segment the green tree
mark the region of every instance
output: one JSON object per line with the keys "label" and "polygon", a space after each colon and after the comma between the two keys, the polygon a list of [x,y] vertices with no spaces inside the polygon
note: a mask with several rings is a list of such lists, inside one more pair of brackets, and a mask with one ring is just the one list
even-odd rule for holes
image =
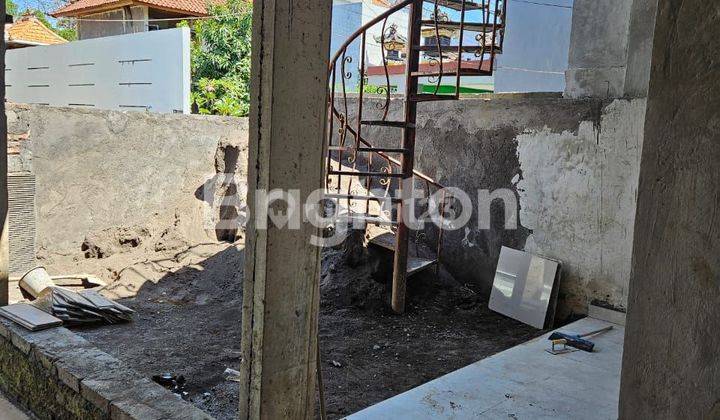
{"label": "green tree", "polygon": [[209,114],[239,116],[246,116],[249,111],[249,93],[252,17],[251,3],[246,0],[228,0],[225,4],[210,6],[212,18],[194,22],[194,38],[191,50],[192,88],[192,100],[201,114]]}
{"label": "green tree", "polygon": [[17,15],[18,7],[12,0],[5,0],[6,8],[6,14],[12,15],[15,16]]}
{"label": "green tree", "polygon": [[69,41],[77,40],[77,33],[74,27],[74,25],[67,20],[57,20],[55,26],[51,23],[43,12],[39,10],[28,9],[22,13],[31,13],[35,15],[35,17],[47,27],[65,39]]}

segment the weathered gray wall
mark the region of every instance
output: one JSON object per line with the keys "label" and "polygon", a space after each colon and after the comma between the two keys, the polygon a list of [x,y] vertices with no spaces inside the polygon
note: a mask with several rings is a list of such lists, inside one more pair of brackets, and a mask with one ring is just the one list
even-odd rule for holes
{"label": "weathered gray wall", "polygon": [[10,130],[17,143],[21,153],[9,163],[12,171],[31,171],[36,175],[37,241],[40,251],[60,252],[78,248],[87,234],[111,227],[141,225],[151,230],[177,226],[182,235],[195,240],[214,239],[214,231],[204,229],[209,207],[202,199],[200,188],[219,171],[235,172],[239,181],[247,177],[247,119],[235,118],[88,110],[39,106],[11,105],[7,112]]}
{"label": "weathered gray wall", "polygon": [[[563,316],[571,311],[585,313],[588,301],[597,300],[622,308],[626,301],[643,117],[645,100],[572,100],[553,95],[491,95],[457,101],[420,105],[416,167],[448,187],[458,187],[470,193],[474,206],[470,224],[465,229],[445,233],[443,261],[458,279],[490,289],[501,245],[522,248],[562,260],[565,274],[561,289]],[[237,161],[230,163],[241,179],[246,176],[247,131],[245,119],[113,112],[41,107],[13,106],[8,112],[10,131],[20,154],[9,163],[15,171],[32,170],[37,176],[38,246],[51,252],[78,248],[86,234],[111,227],[141,225],[160,230],[177,223],[182,233],[191,238],[214,239],[212,231],[205,231],[203,221],[208,206],[196,196],[199,187],[226,164],[222,157],[227,147],[237,147]],[[503,229],[503,206],[492,205],[493,226],[490,230],[478,228],[477,189],[494,190],[505,187],[516,193],[520,227],[515,230]],[[367,128],[364,132],[375,145],[399,143],[398,129]],[[389,119],[399,118],[402,101],[392,100]],[[429,239],[434,242],[437,232],[430,231]]]}
{"label": "weathered gray wall", "polygon": [[[522,248],[563,261],[565,277],[561,285],[561,317],[571,312],[586,313],[589,301],[596,300],[621,308],[625,307],[629,274],[644,107],[645,100],[573,100],[551,95],[526,94],[522,95],[490,95],[472,99],[420,104],[416,149],[416,168],[448,187],[457,187],[469,193],[473,202],[473,215],[466,229],[445,233],[443,259],[447,268],[460,280],[479,285],[486,291],[490,289],[501,245]],[[507,187],[515,192],[519,205],[519,228],[515,230],[504,229],[502,205],[492,206],[493,224],[490,230],[478,229],[478,189],[494,190]],[[399,146],[399,129],[363,128],[364,135],[373,145]],[[396,99],[392,102],[388,120],[400,119],[402,102]],[[371,119],[378,100],[369,100],[363,117]],[[354,119],[355,107],[352,101],[349,105],[350,118]],[[431,231],[428,239],[435,241],[435,234]]]}
{"label": "weathered gray wall", "polygon": [[[148,30],[148,6],[127,6],[107,12],[84,16],[85,20],[79,19],[77,25],[78,39],[82,40],[94,38],[143,32]],[[117,23],[107,21],[109,20],[118,20]],[[129,22],[126,20],[132,20],[135,22]]]}
{"label": "weathered gray wall", "polygon": [[573,98],[588,97],[614,98],[623,96],[625,72],[627,62],[628,30],[633,0],[574,0],[568,68],[566,75],[566,95]]}
{"label": "weathered gray wall", "polygon": [[657,6],[657,0],[575,0],[574,4],[568,68],[566,72],[566,83],[565,96],[573,98],[589,97],[606,98],[643,98],[647,96],[650,54],[652,47],[652,34]]}
{"label": "weathered gray wall", "polygon": [[626,97],[647,97],[650,74],[650,66],[653,43],[653,32],[657,10],[658,0],[633,0],[628,35],[628,53],[624,92]]}
{"label": "weathered gray wall", "polygon": [[658,8],[640,177],[633,257],[633,277],[631,281],[620,397],[620,418],[627,419],[720,419],[720,274],[720,82],[717,52],[720,48],[720,2],[704,0],[660,0]]}

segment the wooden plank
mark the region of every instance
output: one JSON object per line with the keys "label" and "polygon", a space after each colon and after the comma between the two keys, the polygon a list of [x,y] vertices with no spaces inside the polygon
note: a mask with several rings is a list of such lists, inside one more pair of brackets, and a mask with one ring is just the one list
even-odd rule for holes
{"label": "wooden plank", "polygon": [[[7,169],[7,121],[5,115],[5,71],[0,72],[0,115],[3,115],[0,119],[0,305],[7,305],[9,300],[9,253],[8,230],[8,218]],[[3,24],[0,40],[2,44],[1,52],[6,50],[4,31],[5,29]],[[0,54],[0,68],[5,68],[5,54]],[[6,9],[5,2],[0,7],[0,14],[4,16]]]}

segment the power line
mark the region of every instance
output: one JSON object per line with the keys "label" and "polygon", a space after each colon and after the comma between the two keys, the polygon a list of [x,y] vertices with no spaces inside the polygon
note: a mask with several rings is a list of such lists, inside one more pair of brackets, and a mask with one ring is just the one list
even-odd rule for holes
{"label": "power line", "polygon": [[544,6],[560,8],[569,9],[573,9],[573,6],[560,5],[556,4],[540,2],[533,1],[527,0],[513,0],[511,1],[522,3],[537,5]]}

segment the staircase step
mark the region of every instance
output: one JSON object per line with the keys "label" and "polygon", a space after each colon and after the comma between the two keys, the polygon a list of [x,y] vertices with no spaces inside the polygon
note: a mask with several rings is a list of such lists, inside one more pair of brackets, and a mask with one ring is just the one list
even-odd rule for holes
{"label": "staircase step", "polygon": [[[502,23],[497,25],[473,22],[465,22],[462,28],[466,31],[473,32],[487,32],[489,33],[493,31],[493,28],[498,29],[503,27]],[[462,23],[458,21],[444,21],[426,20],[422,20],[420,25],[435,27],[436,23],[437,23],[438,28],[456,29],[460,29]]]}
{"label": "staircase step", "polygon": [[[465,11],[475,10],[479,10],[487,7],[488,6],[483,4],[466,1],[456,0],[438,0],[437,5],[447,7],[454,10],[458,11],[462,11],[462,3],[465,3]],[[433,4],[435,2],[429,1]]]}
{"label": "staircase step", "polygon": [[[485,46],[484,48],[480,45],[473,45],[471,46],[463,45],[462,50],[464,52],[476,52],[484,50],[484,52],[489,53],[490,51],[490,46]],[[414,50],[428,52],[438,52],[438,46],[432,45],[414,45],[413,48]],[[440,47],[441,52],[448,53],[457,53],[459,46],[457,45],[444,45]],[[499,53],[500,49],[497,45],[494,52]]]}
{"label": "staircase step", "polygon": [[[373,147],[358,147],[357,150],[359,152],[370,152],[399,153],[404,153],[408,150],[404,148],[395,148]],[[351,152],[355,151],[355,146],[329,146],[328,149],[329,152],[336,151]]]}
{"label": "staircase step", "polygon": [[[437,71],[429,72],[423,72],[419,71],[410,73],[412,77],[436,77],[441,75],[444,76],[458,76],[458,72],[454,71],[444,71],[441,73]],[[488,76],[492,75],[492,72],[483,70],[479,70],[469,69],[465,68],[460,71],[459,76]]]}
{"label": "staircase step", "polygon": [[327,175],[341,175],[360,176],[364,176],[386,178],[390,177],[394,178],[398,178],[405,177],[405,175],[401,173],[395,173],[375,172],[353,171],[344,171],[330,170]]}
{"label": "staircase step", "polygon": [[358,148],[359,153],[360,152],[374,152],[395,153],[403,153],[407,152],[408,149],[402,148],[388,148],[368,147],[362,147]]}
{"label": "staircase step", "polygon": [[397,121],[375,120],[364,120],[360,123],[364,125],[375,126],[393,127],[402,128],[415,128],[415,124],[402,121]]}
{"label": "staircase step", "polygon": [[415,257],[408,257],[407,266],[407,274],[408,276],[422,271],[433,266],[438,263],[437,259],[432,260]]}
{"label": "staircase step", "polygon": [[[409,256],[408,255],[407,266],[407,274],[408,276],[422,271],[438,263],[438,259],[431,259]],[[370,239],[369,243],[387,250],[393,252],[395,251],[395,236],[392,232],[388,232],[374,237]]]}
{"label": "staircase step", "polygon": [[386,197],[381,197],[364,195],[344,194],[329,193],[325,193],[324,198],[335,199],[363,200],[372,201],[383,201],[390,200],[393,202],[400,202],[401,200],[400,198]]}
{"label": "staircase step", "polygon": [[356,220],[364,221],[364,222],[378,225],[395,226],[399,223],[393,220],[389,220],[378,216],[372,216],[350,215],[351,216],[346,215],[342,215],[337,217],[338,221],[339,220],[350,222]]}
{"label": "staircase step", "polygon": [[457,96],[453,94],[442,95],[428,94],[417,94],[415,95],[411,95],[408,99],[409,101],[418,102],[443,101],[441,100],[458,100]]}

